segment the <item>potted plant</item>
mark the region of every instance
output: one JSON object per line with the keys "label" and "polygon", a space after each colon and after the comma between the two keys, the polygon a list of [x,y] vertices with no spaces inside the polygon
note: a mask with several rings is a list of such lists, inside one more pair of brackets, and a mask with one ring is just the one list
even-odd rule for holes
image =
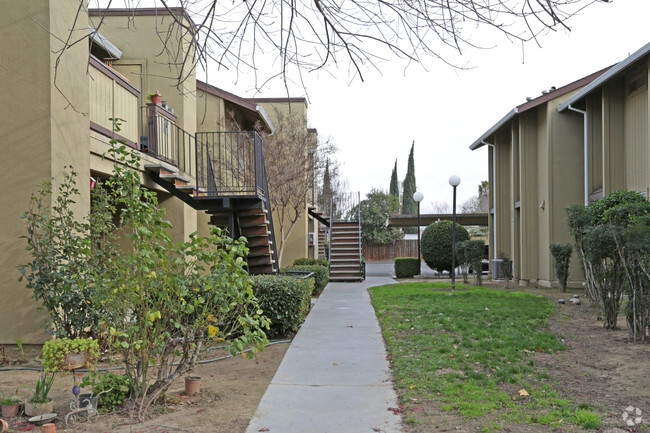
{"label": "potted plant", "polygon": [[31,417],[51,413],[53,409],[53,400],[48,396],[56,376],[56,371],[44,371],[41,376],[37,381],[34,389],[28,388],[32,393],[32,397],[31,397],[25,401],[25,415]]}
{"label": "potted plant", "polygon": [[147,99],[152,103],[157,105],[162,103],[162,95],[160,94],[158,90],[157,89],[154,93],[150,93],[147,95]]}
{"label": "potted plant", "polygon": [[99,346],[97,341],[90,338],[77,338],[73,339],[63,338],[49,340],[43,345],[42,354],[43,356],[42,363],[44,370],[57,372],[64,370],[72,370],[85,367],[92,369],[96,363],[99,356]]}
{"label": "potted plant", "polygon": [[17,395],[13,395],[5,397],[0,392],[0,404],[2,416],[6,418],[17,416],[20,408],[21,401]]}

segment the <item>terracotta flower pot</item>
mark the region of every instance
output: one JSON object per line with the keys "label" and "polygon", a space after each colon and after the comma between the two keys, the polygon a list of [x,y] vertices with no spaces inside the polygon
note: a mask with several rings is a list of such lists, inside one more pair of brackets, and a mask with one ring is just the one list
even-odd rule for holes
{"label": "terracotta flower pot", "polygon": [[201,377],[197,376],[186,376],[185,379],[185,394],[188,395],[192,395],[197,393],[200,391]]}
{"label": "terracotta flower pot", "polygon": [[14,417],[18,415],[19,410],[20,406],[20,403],[17,403],[13,404],[2,404],[1,411],[3,417],[8,418]]}
{"label": "terracotta flower pot", "polygon": [[5,420],[1,419],[0,420],[0,433],[2,433],[7,432],[9,427],[7,422]]}
{"label": "terracotta flower pot", "polygon": [[56,427],[54,423],[45,423],[41,428],[41,432],[44,433],[56,433]]}
{"label": "terracotta flower pot", "polygon": [[151,95],[151,101],[153,104],[157,104],[157,105],[161,104],[162,100],[162,95]]}

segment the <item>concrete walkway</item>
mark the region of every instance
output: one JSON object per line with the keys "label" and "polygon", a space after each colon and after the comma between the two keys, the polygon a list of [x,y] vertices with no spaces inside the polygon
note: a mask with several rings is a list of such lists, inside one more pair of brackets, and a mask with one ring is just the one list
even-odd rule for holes
{"label": "concrete walkway", "polygon": [[362,283],[330,283],[321,295],[291,344],[279,368],[266,391],[246,432],[251,433],[266,431],[273,433],[363,433],[367,432],[396,433],[401,432],[400,416],[389,410],[398,406],[381,331],[366,288],[395,282],[389,277],[369,277]]}

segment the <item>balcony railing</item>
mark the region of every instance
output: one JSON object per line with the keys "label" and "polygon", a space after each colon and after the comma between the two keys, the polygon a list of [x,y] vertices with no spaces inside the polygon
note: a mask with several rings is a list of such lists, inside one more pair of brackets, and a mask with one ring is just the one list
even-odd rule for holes
{"label": "balcony railing", "polygon": [[264,180],[264,159],[262,151],[262,140],[256,132],[204,132],[196,134],[198,147],[197,151],[198,183],[200,187],[207,189],[207,196],[239,196],[264,195],[266,188]]}
{"label": "balcony railing", "polygon": [[158,159],[176,167],[185,175],[191,178],[196,178],[197,174],[196,163],[196,154],[197,148],[196,137],[176,125],[176,116],[161,106],[151,103],[141,109],[141,123],[143,128],[140,140],[140,146],[142,151]]}

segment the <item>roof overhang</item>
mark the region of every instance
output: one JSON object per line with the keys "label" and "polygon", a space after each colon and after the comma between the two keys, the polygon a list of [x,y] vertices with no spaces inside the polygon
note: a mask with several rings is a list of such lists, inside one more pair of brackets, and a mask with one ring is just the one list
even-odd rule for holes
{"label": "roof overhang", "polygon": [[638,60],[650,53],[650,43],[647,44],[620,62],[610,68],[604,73],[587,85],[573,96],[558,106],[558,111],[562,112],[569,108],[569,106],[576,103],[609,80],[618,75]]}
{"label": "roof overhang", "polygon": [[[456,222],[461,225],[468,226],[488,226],[488,213],[473,213],[471,214],[456,214]],[[417,227],[418,223],[417,215],[390,215],[387,220],[387,227]],[[453,217],[453,214],[420,214],[420,226],[427,226],[440,220],[452,221]]]}
{"label": "roof overhang", "polygon": [[275,132],[275,127],[261,105],[257,104],[250,99],[244,98],[199,80],[197,80],[196,83],[197,89],[204,91],[207,93],[220,98],[239,107],[241,109],[258,120],[260,120],[267,126],[271,133]]}
{"label": "roof overhang", "polygon": [[108,53],[112,58],[117,59],[121,59],[123,52],[120,50],[106,38],[99,33],[95,28],[89,25],[88,30],[90,37],[94,44],[98,45]]}
{"label": "roof overhang", "polygon": [[510,111],[500,120],[482,135],[470,146],[470,150],[475,150],[481,147],[485,144],[485,140],[487,139],[495,133],[517,115],[519,109],[515,108]]}

